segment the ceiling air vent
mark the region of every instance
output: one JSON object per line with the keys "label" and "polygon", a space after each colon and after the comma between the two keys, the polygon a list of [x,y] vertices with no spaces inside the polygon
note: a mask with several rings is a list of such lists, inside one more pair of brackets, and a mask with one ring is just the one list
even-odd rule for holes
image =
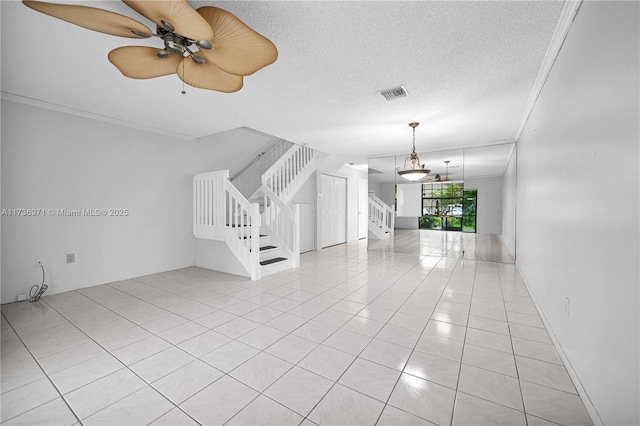
{"label": "ceiling air vent", "polygon": [[406,97],[408,94],[404,86],[400,85],[401,86],[394,87],[389,89],[383,90],[379,92],[387,101],[393,100],[399,98]]}

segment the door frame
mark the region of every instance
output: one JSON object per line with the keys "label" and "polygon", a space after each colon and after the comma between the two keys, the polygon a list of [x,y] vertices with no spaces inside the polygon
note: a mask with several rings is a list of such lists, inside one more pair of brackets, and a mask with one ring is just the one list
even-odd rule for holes
{"label": "door frame", "polygon": [[322,193],[321,194],[322,175],[332,176],[330,177],[340,178],[345,180],[345,212],[344,216],[345,226],[345,244],[348,240],[348,195],[349,180],[347,177],[338,175],[338,174],[325,171],[320,169],[316,171],[316,191],[317,195],[316,206],[316,211],[318,211],[316,215],[316,250],[318,251],[322,249],[321,242],[321,215],[320,213]]}

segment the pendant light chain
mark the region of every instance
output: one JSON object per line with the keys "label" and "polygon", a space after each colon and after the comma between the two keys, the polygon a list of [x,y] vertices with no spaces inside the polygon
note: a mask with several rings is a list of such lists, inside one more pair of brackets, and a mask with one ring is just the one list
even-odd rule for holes
{"label": "pendant light chain", "polygon": [[413,152],[415,152],[415,127],[413,127]]}
{"label": "pendant light chain", "polygon": [[180,92],[184,95],[186,94],[185,87],[184,76],[185,78],[185,64],[184,66],[185,60],[183,59],[182,63],[183,73],[182,86],[183,84],[182,92]]}

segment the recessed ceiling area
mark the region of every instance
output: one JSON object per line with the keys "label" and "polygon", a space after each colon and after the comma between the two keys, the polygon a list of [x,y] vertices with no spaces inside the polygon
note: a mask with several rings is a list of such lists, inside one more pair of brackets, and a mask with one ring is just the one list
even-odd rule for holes
{"label": "recessed ceiling area", "polygon": [[[416,135],[416,150],[422,152],[512,142],[520,125],[526,103],[565,2],[556,1],[468,1],[365,2],[303,1],[189,1],[193,7],[216,6],[232,13],[276,45],[279,56],[275,63],[245,78],[243,89],[235,93],[222,93],[187,87],[183,96],[182,83],[175,75],[145,80],[126,79],[107,59],[108,52],[123,45],[155,46],[159,39],[133,40],[97,33],[36,12],[17,1],[2,1],[1,8],[2,98],[92,114],[107,119],[188,138],[199,138],[245,126],[361,164],[369,157],[402,153],[410,149],[411,133],[406,124],[414,120],[422,123]],[[154,29],[154,24],[118,1],[81,1],[74,4],[88,5],[127,15]],[[379,91],[403,84],[409,96],[387,102]]]}

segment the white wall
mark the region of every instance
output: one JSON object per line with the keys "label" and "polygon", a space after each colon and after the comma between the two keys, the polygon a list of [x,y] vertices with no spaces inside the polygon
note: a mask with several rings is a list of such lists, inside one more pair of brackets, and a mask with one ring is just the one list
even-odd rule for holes
{"label": "white wall", "polygon": [[397,215],[395,221],[395,229],[419,229],[419,218],[422,214],[422,184],[418,183],[397,184]]}
{"label": "white wall", "polygon": [[241,276],[250,277],[250,275],[235,256],[224,241],[221,241],[195,238],[195,265],[204,268]]}
{"label": "white wall", "polygon": [[221,133],[201,138],[193,144],[193,157],[191,167],[195,173],[199,173],[220,170],[228,170],[231,178],[244,167],[256,158],[265,149],[278,138],[246,127],[241,127]]}
{"label": "white wall", "polygon": [[502,213],[502,231],[501,236],[503,243],[511,255],[515,258],[516,254],[515,250],[516,244],[516,191],[517,185],[516,176],[517,150],[514,149],[508,161],[503,178]]}
{"label": "white wall", "polygon": [[[41,270],[33,265],[37,257],[45,267],[49,294],[192,265],[194,261],[194,243],[191,231],[192,175],[188,172],[191,152],[186,141],[27,105],[2,100],[2,208],[73,209],[128,209],[130,215],[123,217],[2,217],[2,303],[15,301],[18,295],[28,293],[30,286],[41,282]],[[66,264],[66,253],[75,253],[76,263]]]}
{"label": "white wall", "polygon": [[486,234],[502,234],[502,214],[503,192],[503,176],[495,177],[473,178],[464,180],[464,190],[477,189],[477,203],[476,232]]}
{"label": "white wall", "polygon": [[422,184],[418,183],[409,183],[405,184],[397,184],[397,217],[411,217],[416,219],[422,215]]}
{"label": "white wall", "polygon": [[[317,176],[314,172],[294,196],[291,203],[294,208],[296,203],[301,203],[305,204],[309,203],[311,212],[308,212],[309,209],[301,207],[300,242],[301,252],[309,251],[316,249],[318,239],[317,206],[316,202],[318,197],[317,188]],[[310,238],[309,241],[302,240],[305,238]]]}
{"label": "white wall", "polygon": [[380,185],[382,185],[378,182],[374,182],[370,179],[368,179],[368,188],[369,192],[373,191],[375,195],[379,198],[380,198],[381,189]]}
{"label": "white wall", "polygon": [[[583,2],[518,144],[517,191],[517,248],[518,264],[532,293],[586,394],[604,423],[612,425],[636,425],[640,423],[639,406],[639,247],[639,43],[639,2]],[[570,299],[569,314],[564,311],[565,297]]]}
{"label": "white wall", "polygon": [[380,183],[380,193],[378,197],[389,206],[394,206],[396,202],[396,195],[395,183]]}

